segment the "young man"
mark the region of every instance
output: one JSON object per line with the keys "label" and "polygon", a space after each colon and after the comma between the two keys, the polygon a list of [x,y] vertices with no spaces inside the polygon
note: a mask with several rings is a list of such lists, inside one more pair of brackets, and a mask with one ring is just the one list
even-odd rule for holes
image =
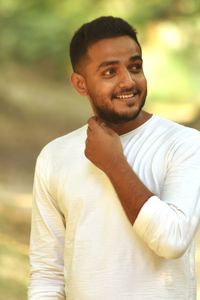
{"label": "young man", "polygon": [[87,96],[94,111],[94,116],[88,121],[88,125],[50,143],[43,149],[37,161],[35,177],[30,255],[31,265],[31,279],[29,293],[29,300],[65,299],[70,300],[152,300],[159,299],[172,300],[195,299],[194,238],[200,218],[200,135],[198,131],[177,124],[146,112],[142,109],[146,99],[147,85],[142,66],[142,52],[134,29],[122,19],[111,17],[102,17],[83,25],[75,34],[71,42],[70,49],[71,60],[74,71],[71,77],[72,84],[81,95]]}

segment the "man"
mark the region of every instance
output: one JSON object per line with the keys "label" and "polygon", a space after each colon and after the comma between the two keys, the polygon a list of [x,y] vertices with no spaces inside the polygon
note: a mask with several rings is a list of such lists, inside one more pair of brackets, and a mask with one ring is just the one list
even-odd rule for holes
{"label": "man", "polygon": [[60,299],[75,300],[152,300],[159,299],[172,300],[195,299],[194,247],[193,242],[200,218],[200,136],[199,132],[148,113],[143,110],[147,92],[147,85],[142,65],[142,52],[134,29],[122,19],[111,17],[101,17],[83,25],[75,34],[70,44],[70,55],[74,72],[71,77],[72,84],[81,95],[87,96],[94,111],[94,116],[90,118],[87,125],[50,143],[42,150],[36,165],[30,254],[31,266],[31,279],[29,291],[29,299],[34,300]]}

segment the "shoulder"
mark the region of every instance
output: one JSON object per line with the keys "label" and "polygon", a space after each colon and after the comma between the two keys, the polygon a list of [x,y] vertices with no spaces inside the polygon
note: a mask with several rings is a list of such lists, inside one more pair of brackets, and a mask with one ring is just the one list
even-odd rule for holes
{"label": "shoulder", "polygon": [[73,131],[63,136],[59,137],[52,141],[47,144],[43,149],[43,150],[48,151],[57,151],[59,146],[59,149],[65,148],[70,148],[75,145],[78,144],[80,144],[79,145],[85,141],[86,135],[86,130],[87,126],[86,125]]}
{"label": "shoulder", "polygon": [[200,131],[196,129],[189,127],[186,126],[167,119],[157,116],[155,116],[154,121],[154,126],[159,129],[165,134],[169,136],[169,138],[182,141],[181,140],[185,141],[193,139],[197,141],[197,143],[200,143]]}
{"label": "shoulder", "polygon": [[62,160],[67,158],[68,160],[73,158],[73,157],[77,152],[79,153],[83,152],[85,146],[86,132],[87,127],[86,125],[69,133],[63,136],[57,138],[53,140],[46,145],[44,146],[39,155],[37,161],[37,163],[42,161],[44,162],[48,160],[48,162],[54,162],[52,161]]}
{"label": "shoulder", "polygon": [[160,126],[162,129],[162,145],[167,145],[168,153],[168,158],[177,160],[175,161],[177,162],[185,160],[196,160],[200,164],[200,131],[196,130],[196,129],[185,126],[169,120],[156,116],[155,124]]}

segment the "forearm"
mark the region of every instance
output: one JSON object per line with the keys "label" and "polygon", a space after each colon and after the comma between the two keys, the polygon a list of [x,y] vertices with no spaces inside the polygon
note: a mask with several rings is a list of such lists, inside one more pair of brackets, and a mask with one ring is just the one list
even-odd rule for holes
{"label": "forearm", "polygon": [[122,206],[131,224],[133,224],[145,202],[153,195],[149,189],[144,185],[129,165],[125,157],[124,156],[113,165],[109,165],[111,166],[105,171],[110,180],[118,196]]}
{"label": "forearm", "polygon": [[177,258],[184,254],[193,239],[198,223],[200,208],[199,204],[195,206],[195,210],[193,218],[185,209],[182,210],[174,205],[165,202],[165,196],[163,200],[153,195],[141,181],[131,168],[126,160],[120,160],[115,165],[106,169],[106,173],[114,187],[116,192],[117,193],[123,208],[131,224],[134,224],[134,229],[138,234],[158,256],[169,258]]}

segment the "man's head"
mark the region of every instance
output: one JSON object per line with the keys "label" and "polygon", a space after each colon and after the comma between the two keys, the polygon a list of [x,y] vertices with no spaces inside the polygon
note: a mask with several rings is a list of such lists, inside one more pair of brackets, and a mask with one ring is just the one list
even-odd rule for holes
{"label": "man's head", "polygon": [[141,47],[137,39],[136,32],[127,22],[119,18],[109,17],[101,17],[89,23],[85,24],[77,31],[72,39],[70,47],[70,53],[72,64],[74,71],[71,77],[72,84],[80,94],[89,98],[92,107],[95,114],[99,117],[110,123],[120,124],[135,120],[140,113],[145,101],[147,91],[146,80],[143,72]]}
{"label": "man's head", "polygon": [[78,66],[84,56],[87,55],[87,51],[90,46],[96,42],[103,39],[124,36],[128,36],[134,40],[138,45],[141,51],[141,48],[137,38],[137,34],[136,30],[132,27],[123,19],[111,16],[102,16],[88,23],[82,25],[75,33],[71,41],[70,46],[70,57],[73,70],[76,72],[78,71]]}

